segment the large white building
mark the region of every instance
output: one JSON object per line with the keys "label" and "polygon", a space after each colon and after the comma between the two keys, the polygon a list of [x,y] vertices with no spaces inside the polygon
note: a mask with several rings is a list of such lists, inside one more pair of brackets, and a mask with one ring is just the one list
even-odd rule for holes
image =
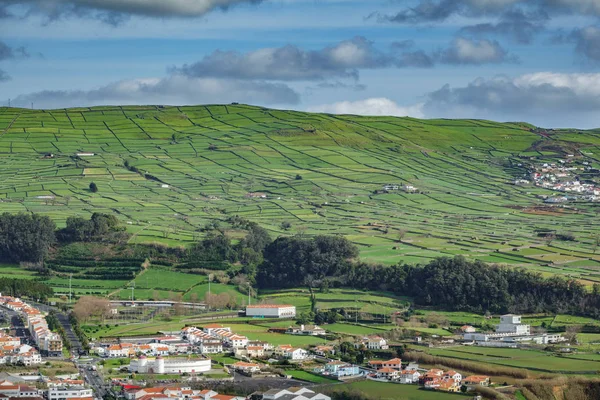
{"label": "large white building", "polygon": [[500,324],[496,326],[496,333],[506,333],[518,335],[531,335],[530,325],[522,324],[521,321],[521,316],[512,314],[508,314],[501,316],[500,320]]}
{"label": "large white building", "polygon": [[54,400],[85,399],[93,399],[93,393],[92,389],[82,386],[62,385],[60,386],[52,387],[48,389],[47,394],[48,400]]}
{"label": "large white building", "polygon": [[250,305],[246,307],[246,316],[252,317],[267,318],[294,318],[296,315],[296,307],[292,305],[280,305],[262,304],[260,305]]}
{"label": "large white building", "polygon": [[493,347],[516,347],[518,343],[529,342],[540,344],[558,343],[565,340],[560,334],[531,334],[531,330],[530,325],[523,324],[519,315],[508,314],[501,316],[500,323],[496,326],[495,333],[466,332],[463,336],[464,340],[475,342],[477,345]]}
{"label": "large white building", "polygon": [[141,355],[138,359],[131,359],[129,369],[131,372],[142,373],[165,374],[198,373],[207,372],[211,370],[211,360],[208,358],[197,357],[189,358],[182,357],[178,358],[164,358],[161,356],[151,359]]}

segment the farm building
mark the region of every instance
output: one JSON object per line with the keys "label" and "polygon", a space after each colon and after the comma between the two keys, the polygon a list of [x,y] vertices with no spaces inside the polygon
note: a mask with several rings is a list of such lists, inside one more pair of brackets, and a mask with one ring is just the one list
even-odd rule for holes
{"label": "farm building", "polygon": [[246,316],[252,317],[267,318],[294,318],[296,315],[296,307],[292,305],[274,305],[264,304],[262,305],[250,305],[246,307]]}

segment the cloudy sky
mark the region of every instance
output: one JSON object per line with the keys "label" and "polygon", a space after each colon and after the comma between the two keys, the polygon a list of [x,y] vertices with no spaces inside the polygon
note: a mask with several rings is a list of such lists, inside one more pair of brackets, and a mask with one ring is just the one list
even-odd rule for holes
{"label": "cloudy sky", "polygon": [[410,116],[428,118],[481,118],[505,121],[527,121],[544,127],[600,127],[600,0],[150,0],[0,0],[0,105],[33,106],[37,109],[114,104],[196,104],[241,102],[280,108],[339,113]]}

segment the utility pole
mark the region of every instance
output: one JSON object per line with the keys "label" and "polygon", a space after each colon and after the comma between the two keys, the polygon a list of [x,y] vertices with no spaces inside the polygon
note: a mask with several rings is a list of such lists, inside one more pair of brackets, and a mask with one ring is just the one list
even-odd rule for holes
{"label": "utility pole", "polygon": [[210,297],[211,293],[211,283],[213,275],[214,274],[209,274],[208,277],[208,294]]}
{"label": "utility pole", "polygon": [[69,304],[71,304],[72,300],[72,272],[69,277]]}
{"label": "utility pole", "polygon": [[251,285],[252,284],[248,283],[248,306],[252,305],[251,304]]}
{"label": "utility pole", "polygon": [[132,303],[132,307],[135,306],[134,299],[134,293],[135,285],[135,281],[132,282],[131,290],[132,292],[131,297]]}

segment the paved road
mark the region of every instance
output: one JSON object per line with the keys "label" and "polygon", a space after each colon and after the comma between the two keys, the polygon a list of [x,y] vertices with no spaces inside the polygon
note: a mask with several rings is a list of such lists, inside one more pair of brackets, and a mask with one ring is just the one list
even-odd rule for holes
{"label": "paved road", "polygon": [[33,306],[42,311],[47,312],[54,311],[55,314],[59,322],[64,329],[66,334],[66,338],[70,344],[72,353],[77,355],[84,354],[84,350],[82,345],[78,337],[74,333],[72,329],[71,323],[69,320],[68,315],[64,313],[56,307],[49,306],[41,303],[31,302]]}
{"label": "paved road", "polygon": [[112,396],[112,392],[109,390],[110,386],[106,384],[100,372],[101,371],[97,371],[89,370],[91,366],[97,366],[97,359],[93,359],[90,361],[82,362],[78,362],[78,367],[83,378],[89,386],[90,385],[94,390],[95,398],[103,399],[108,397],[108,394]]}

